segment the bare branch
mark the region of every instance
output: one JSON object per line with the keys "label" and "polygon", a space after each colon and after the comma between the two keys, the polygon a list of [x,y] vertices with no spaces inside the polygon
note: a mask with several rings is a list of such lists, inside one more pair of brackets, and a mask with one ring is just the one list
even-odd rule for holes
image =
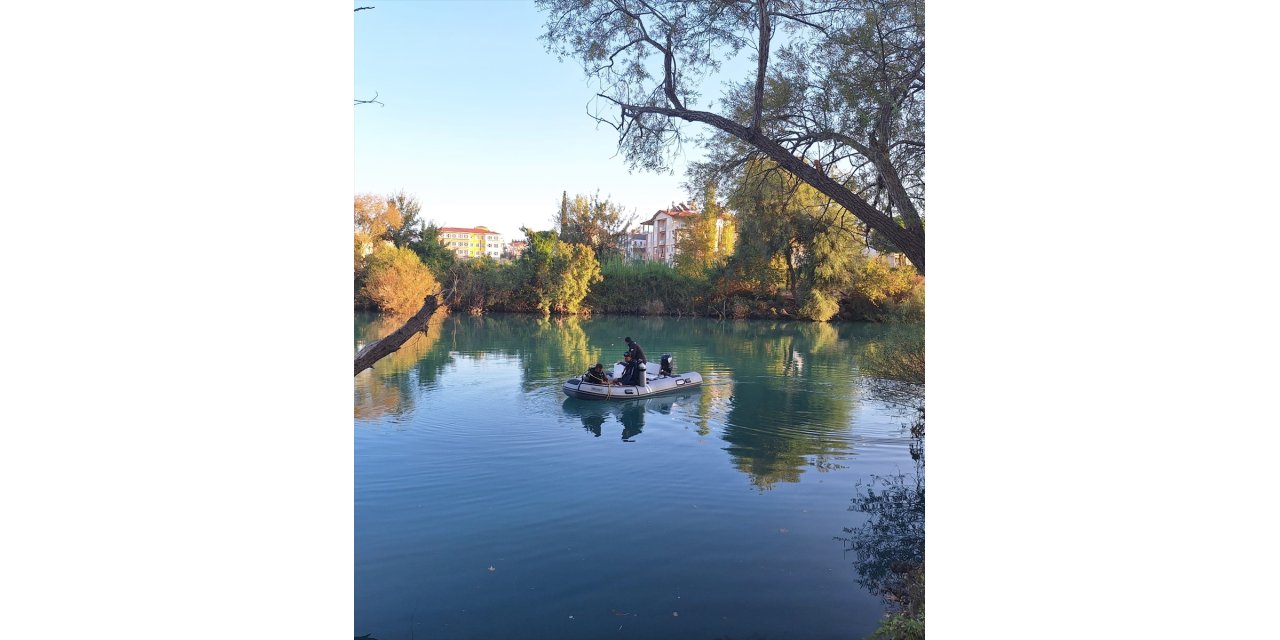
{"label": "bare branch", "polygon": [[354,104],[357,105],[373,103],[379,104],[381,106],[385,106],[383,103],[377,100],[378,94],[376,91],[374,98],[369,100],[365,100],[355,99]]}

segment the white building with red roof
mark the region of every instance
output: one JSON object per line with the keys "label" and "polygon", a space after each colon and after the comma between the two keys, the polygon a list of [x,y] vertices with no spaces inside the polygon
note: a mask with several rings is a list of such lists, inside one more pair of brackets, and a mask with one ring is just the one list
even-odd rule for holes
{"label": "white building with red roof", "polygon": [[[694,203],[673,204],[668,210],[659,210],[649,219],[639,224],[644,234],[643,248],[645,259],[652,261],[661,261],[673,266],[677,250],[677,244],[681,229],[702,215]],[[717,234],[716,243],[718,247],[728,216],[722,214],[717,222]],[[636,241],[631,246],[636,246]]]}

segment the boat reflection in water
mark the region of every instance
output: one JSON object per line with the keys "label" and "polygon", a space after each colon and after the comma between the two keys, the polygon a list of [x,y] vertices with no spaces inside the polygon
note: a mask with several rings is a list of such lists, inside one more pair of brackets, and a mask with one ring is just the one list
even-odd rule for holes
{"label": "boat reflection in water", "polygon": [[566,414],[580,419],[583,427],[597,437],[602,435],[603,428],[611,416],[622,425],[622,440],[628,442],[642,431],[646,413],[670,414],[675,407],[688,404],[694,398],[700,394],[698,388],[687,392],[635,400],[604,402],[579,399],[570,397],[565,399],[563,407]]}

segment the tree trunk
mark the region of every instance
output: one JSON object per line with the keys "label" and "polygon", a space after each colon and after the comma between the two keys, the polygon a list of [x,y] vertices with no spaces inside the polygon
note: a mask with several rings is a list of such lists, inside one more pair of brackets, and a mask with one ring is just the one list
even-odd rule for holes
{"label": "tree trunk", "polygon": [[357,375],[364,370],[370,368],[374,363],[397,350],[415,334],[426,329],[429,320],[439,304],[438,295],[429,295],[425,299],[422,307],[400,327],[387,336],[368,344],[356,354],[354,364]]}
{"label": "tree trunk", "polygon": [[753,146],[779,165],[833,200],[873,229],[879,232],[903,252],[921,275],[925,275],[925,232],[923,226],[902,227],[894,220],[871,205],[841,184],[794,155],[772,139],[717,114],[680,108],[622,105],[625,114],[634,118],[643,113],[660,114],[688,121],[705,123],[740,139]]}

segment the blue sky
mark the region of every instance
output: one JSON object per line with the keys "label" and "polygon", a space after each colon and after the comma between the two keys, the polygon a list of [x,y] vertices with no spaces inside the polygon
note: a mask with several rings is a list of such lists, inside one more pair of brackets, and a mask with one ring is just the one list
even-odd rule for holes
{"label": "blue sky", "polygon": [[[516,239],[523,224],[535,229],[549,229],[562,193],[599,193],[637,213],[637,222],[674,202],[687,200],[682,165],[671,175],[631,171],[617,151],[615,131],[588,118],[586,107],[595,93],[576,61],[559,61],[538,41],[544,18],[529,1],[494,0],[479,2],[371,0],[355,4],[377,8],[355,13],[355,98],[377,98],[386,105],[355,106],[355,192],[388,193],[402,188],[417,196],[423,205],[423,218],[447,226],[484,225]],[[698,150],[686,145],[686,155]]]}

